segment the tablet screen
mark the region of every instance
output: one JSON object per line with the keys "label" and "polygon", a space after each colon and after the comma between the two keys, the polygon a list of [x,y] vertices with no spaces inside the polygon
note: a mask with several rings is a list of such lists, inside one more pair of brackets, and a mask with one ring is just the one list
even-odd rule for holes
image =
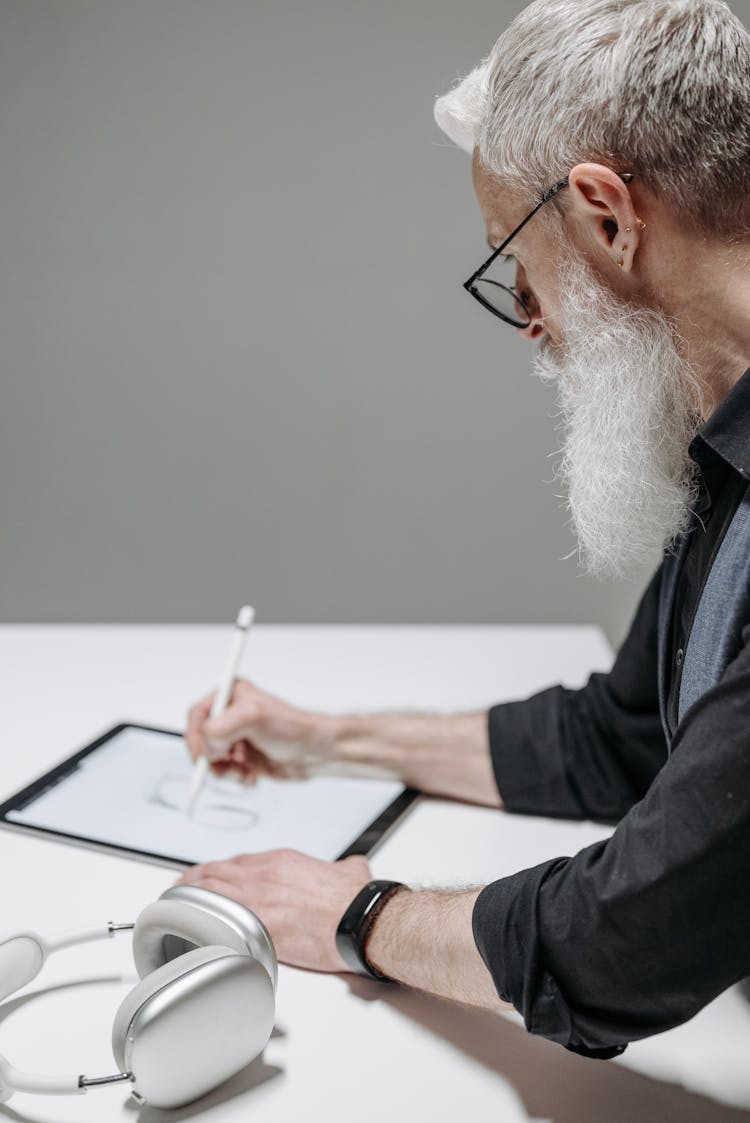
{"label": "tablet screen", "polygon": [[285,847],[297,849],[322,859],[335,859],[352,847],[353,842],[407,791],[400,782],[326,777],[297,782],[262,779],[253,787],[208,776],[191,819],[185,812],[193,768],[182,736],[136,726],[123,726],[75,758],[3,805],[3,819],[12,823],[172,861],[195,863],[226,858],[242,853]]}

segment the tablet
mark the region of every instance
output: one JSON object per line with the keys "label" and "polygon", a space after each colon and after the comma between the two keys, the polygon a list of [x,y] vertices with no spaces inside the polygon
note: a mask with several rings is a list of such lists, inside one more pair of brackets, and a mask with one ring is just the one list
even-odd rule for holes
{"label": "tablet", "polygon": [[174,867],[228,858],[237,854],[279,848],[293,848],[322,859],[332,860],[354,854],[370,854],[414,801],[418,793],[393,780],[319,777],[295,782],[262,778],[253,787],[208,775],[192,818],[185,813],[193,767],[181,733],[135,724],[120,724],[0,805],[0,825]]}

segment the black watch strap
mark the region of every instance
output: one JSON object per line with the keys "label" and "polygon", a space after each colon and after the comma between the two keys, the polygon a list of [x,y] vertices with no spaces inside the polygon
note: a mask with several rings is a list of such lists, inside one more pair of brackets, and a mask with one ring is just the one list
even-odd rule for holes
{"label": "black watch strap", "polygon": [[366,939],[377,916],[389,898],[401,889],[405,887],[403,883],[389,880],[372,880],[355,897],[343,915],[337,929],[335,941],[338,952],[349,970],[355,973],[386,981],[391,981],[368,962],[365,953]]}

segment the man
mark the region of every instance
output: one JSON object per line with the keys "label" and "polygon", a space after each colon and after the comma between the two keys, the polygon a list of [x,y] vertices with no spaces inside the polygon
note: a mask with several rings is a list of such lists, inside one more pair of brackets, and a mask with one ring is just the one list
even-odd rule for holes
{"label": "man", "polygon": [[[635,1040],[679,1024],[750,970],[750,420],[750,36],[724,4],[710,0],[535,0],[500,38],[487,62],[436,105],[438,123],[473,156],[474,184],[494,255],[466,286],[492,312],[540,345],[535,366],[558,387],[564,430],[563,475],[584,565],[589,571],[625,573],[660,548],[665,554],[610,674],[595,674],[579,692],[558,687],[483,715],[335,717],[304,713],[241,682],[224,717],[208,722],[209,698],[191,710],[187,739],[194,757],[207,750],[217,771],[297,777],[338,770],[396,774],[423,791],[521,812],[618,820],[613,836],[569,858],[556,858],[482,888],[458,892],[396,890],[380,898],[352,953],[385,977],[441,996],[495,1009],[510,1003],[523,1014],[527,1028],[584,1055],[611,1058]],[[234,896],[258,912],[269,927],[283,961],[328,971],[346,968],[333,939],[340,919],[371,877],[362,857],[331,865],[289,851],[196,866],[181,879]]]}

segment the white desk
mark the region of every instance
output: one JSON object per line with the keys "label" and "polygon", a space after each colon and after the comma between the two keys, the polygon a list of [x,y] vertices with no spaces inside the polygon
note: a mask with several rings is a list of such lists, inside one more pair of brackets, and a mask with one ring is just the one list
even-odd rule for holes
{"label": "white desk", "polygon": [[[120,1087],[69,1098],[18,1095],[0,1109],[0,1120],[146,1123],[167,1118],[227,1123],[242,1120],[287,1123],[293,1119],[380,1122],[382,1118],[479,1121],[581,1123],[721,1123],[750,1119],[750,1008],[731,990],[684,1027],[634,1045],[616,1062],[591,1062],[526,1033],[516,1017],[481,1013],[349,976],[319,976],[282,967],[279,981],[277,1028],[263,1058],[197,1105],[169,1114],[138,1107]],[[393,708],[466,709],[525,694],[559,680],[580,685],[590,669],[608,667],[611,655],[599,631],[585,628],[304,628],[260,626],[251,637],[243,670],[264,686],[302,705],[337,710]],[[180,727],[187,705],[210,687],[225,654],[226,627],[18,627],[0,627],[3,734],[0,799],[120,719]],[[114,1071],[108,1038],[115,1008],[135,980],[127,938],[70,951],[52,959],[39,980],[0,1007],[0,1048],[19,1068],[98,1075]],[[477,884],[559,853],[570,853],[608,833],[600,826],[522,817],[424,799],[373,858],[375,873],[423,884]],[[3,902],[0,930],[29,926],[49,934],[110,919],[127,921],[174,880],[169,870],[0,831]],[[75,988],[58,985],[74,978],[89,983]]]}

